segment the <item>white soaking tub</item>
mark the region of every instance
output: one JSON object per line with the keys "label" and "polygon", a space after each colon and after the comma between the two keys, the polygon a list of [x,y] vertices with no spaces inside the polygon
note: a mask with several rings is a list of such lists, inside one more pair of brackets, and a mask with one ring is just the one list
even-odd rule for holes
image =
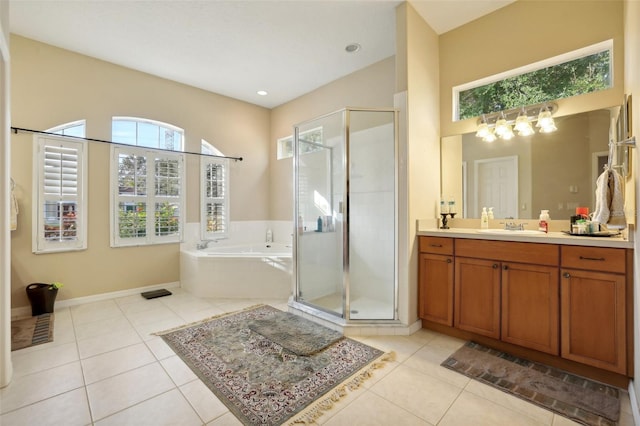
{"label": "white soaking tub", "polygon": [[211,247],[204,249],[182,249],[180,255],[180,281],[183,288],[190,293],[199,297],[222,298],[287,298],[292,292],[292,246],[279,243],[259,243],[229,246],[215,246],[216,243],[210,243]]}

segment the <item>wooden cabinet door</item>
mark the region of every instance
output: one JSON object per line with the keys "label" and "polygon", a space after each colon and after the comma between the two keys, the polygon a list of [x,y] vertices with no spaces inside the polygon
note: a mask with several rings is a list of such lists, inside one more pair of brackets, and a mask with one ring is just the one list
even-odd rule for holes
{"label": "wooden cabinet door", "polygon": [[559,269],[555,267],[513,263],[503,263],[501,288],[502,294],[502,320],[501,337],[503,341],[555,355],[559,355]]}
{"label": "wooden cabinet door", "polygon": [[460,329],[497,339],[500,339],[500,262],[488,260],[456,257],[455,262],[455,294],[454,325]]}
{"label": "wooden cabinet door", "polygon": [[562,334],[561,357],[626,375],[626,321],[625,286],[624,275],[608,273],[567,269],[561,270],[561,304]]}
{"label": "wooden cabinet door", "polygon": [[419,276],[419,314],[420,318],[449,326],[453,326],[453,291],[454,269],[453,257],[434,254],[430,254],[420,253]]}

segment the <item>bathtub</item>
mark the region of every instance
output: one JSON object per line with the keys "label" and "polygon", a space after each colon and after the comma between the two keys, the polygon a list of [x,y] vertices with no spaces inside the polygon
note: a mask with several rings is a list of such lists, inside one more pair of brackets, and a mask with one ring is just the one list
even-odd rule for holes
{"label": "bathtub", "polygon": [[183,249],[180,253],[180,281],[183,288],[190,293],[198,297],[221,298],[288,298],[292,291],[292,246],[279,243],[263,243],[226,246],[218,246],[210,242],[210,247],[201,250],[193,249]]}

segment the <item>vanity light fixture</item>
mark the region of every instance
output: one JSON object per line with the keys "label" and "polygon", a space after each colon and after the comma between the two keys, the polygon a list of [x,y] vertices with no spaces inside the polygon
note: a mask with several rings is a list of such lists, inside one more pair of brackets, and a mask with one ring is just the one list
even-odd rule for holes
{"label": "vanity light fixture", "polygon": [[497,138],[494,129],[489,127],[483,114],[482,122],[479,125],[476,134],[477,137],[482,138],[483,141],[488,142],[494,142]]}
{"label": "vanity light fixture", "polygon": [[515,136],[513,129],[520,136],[528,136],[535,133],[533,123],[537,122],[536,126],[540,133],[549,133],[557,130],[552,116],[557,110],[557,105],[552,103],[544,103],[531,106],[512,109],[489,114],[483,114],[479,121],[476,136],[487,142],[493,142],[498,137],[504,140],[509,140]]}
{"label": "vanity light fixture", "polygon": [[541,133],[550,133],[557,130],[554,120],[551,115],[551,113],[546,105],[540,112],[538,116],[538,119],[536,127],[539,127]]}
{"label": "vanity light fixture", "polygon": [[534,134],[535,132],[532,125],[530,120],[526,113],[525,109],[523,108],[516,119],[515,123],[514,128],[518,133],[519,136],[528,136]]}

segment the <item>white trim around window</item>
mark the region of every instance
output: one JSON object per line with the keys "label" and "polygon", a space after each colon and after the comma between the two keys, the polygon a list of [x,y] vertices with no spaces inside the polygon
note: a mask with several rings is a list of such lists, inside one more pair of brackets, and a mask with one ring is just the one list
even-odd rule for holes
{"label": "white trim around window", "polygon": [[200,211],[201,237],[202,240],[214,240],[227,238],[229,234],[229,160],[220,158],[202,156],[201,159],[201,171],[200,175],[201,191]]}
{"label": "white trim around window", "polygon": [[185,220],[185,169],[184,154],[135,147],[119,146],[111,146],[111,201],[110,205],[111,247],[118,247],[173,243],[178,243],[182,241]]}
{"label": "white trim around window", "polygon": [[82,250],[87,248],[87,223],[88,219],[87,198],[87,142],[63,136],[41,135],[34,135],[33,190],[32,251],[37,254],[55,252]]}

